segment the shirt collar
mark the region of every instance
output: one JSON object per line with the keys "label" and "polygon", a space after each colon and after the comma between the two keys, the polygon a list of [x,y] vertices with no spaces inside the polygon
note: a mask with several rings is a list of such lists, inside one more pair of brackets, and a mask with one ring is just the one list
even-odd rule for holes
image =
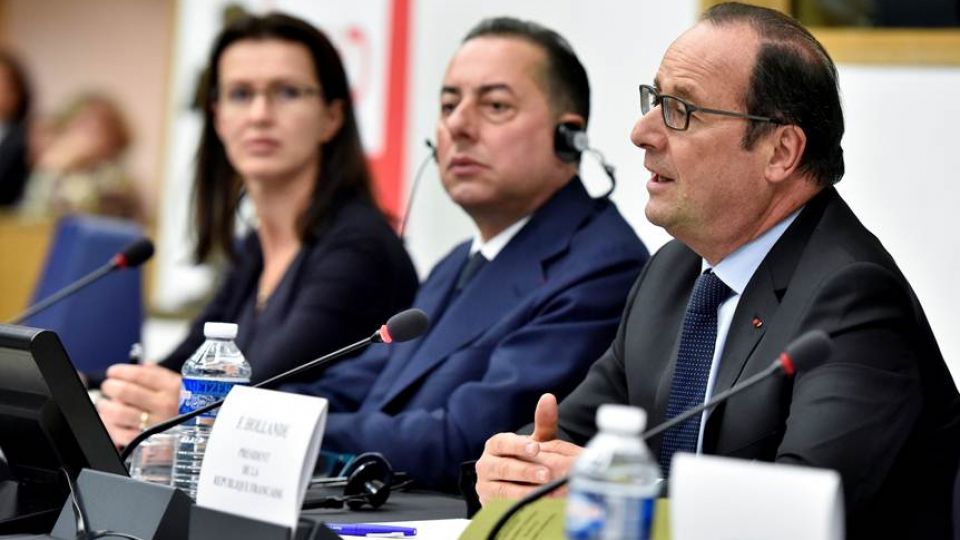
{"label": "shirt collar", "polygon": [[[801,207],[769,229],[757,238],[739,248],[723,259],[713,268],[713,272],[729,287],[738,295],[742,294],[753,275],[773,246],[799,214],[803,207]],[[711,268],[708,262],[703,258],[702,263],[702,271]]]}
{"label": "shirt collar", "polygon": [[530,219],[530,215],[519,220],[508,227],[486,242],[482,241],[479,231],[475,233],[470,250],[470,256],[479,250],[487,261],[492,261],[509,242],[523,227]]}

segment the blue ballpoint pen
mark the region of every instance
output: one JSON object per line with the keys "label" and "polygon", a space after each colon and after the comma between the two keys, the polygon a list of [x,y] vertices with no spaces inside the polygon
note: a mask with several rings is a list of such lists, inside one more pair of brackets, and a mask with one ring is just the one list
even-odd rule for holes
{"label": "blue ballpoint pen", "polygon": [[340,523],[326,523],[325,525],[333,531],[339,534],[358,536],[380,536],[389,535],[416,536],[417,532],[416,528],[388,525],[369,524],[359,523],[348,524]]}

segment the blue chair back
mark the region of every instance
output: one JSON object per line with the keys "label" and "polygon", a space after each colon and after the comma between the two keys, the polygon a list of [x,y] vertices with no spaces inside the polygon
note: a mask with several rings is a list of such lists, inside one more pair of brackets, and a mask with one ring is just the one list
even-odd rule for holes
{"label": "blue chair back", "polygon": [[[109,365],[127,360],[131,344],[139,341],[144,314],[142,295],[142,273],[140,267],[115,271],[44,311],[24,321],[24,325],[53,330],[57,333],[78,371],[93,375],[102,373]],[[129,221],[82,215],[73,215],[62,218],[56,226],[55,237],[47,254],[42,275],[35,288],[31,304],[36,303],[106,263],[118,252],[144,234],[139,226]]]}

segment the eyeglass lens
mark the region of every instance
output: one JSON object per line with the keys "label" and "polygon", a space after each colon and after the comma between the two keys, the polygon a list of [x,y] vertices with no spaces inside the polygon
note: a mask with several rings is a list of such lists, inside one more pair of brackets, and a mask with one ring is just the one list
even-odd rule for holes
{"label": "eyeglass lens", "polygon": [[684,102],[672,97],[658,95],[655,90],[650,87],[644,85],[640,87],[641,105],[641,110],[643,114],[647,114],[658,105],[661,105],[662,114],[665,124],[671,128],[681,130],[685,129],[688,121],[688,108]]}
{"label": "eyeglass lens", "polygon": [[249,106],[259,94],[263,94],[271,103],[284,105],[300,101],[308,97],[320,94],[319,90],[314,88],[282,83],[269,85],[261,90],[248,85],[238,85],[226,88],[221,92],[220,99],[231,105],[242,107]]}

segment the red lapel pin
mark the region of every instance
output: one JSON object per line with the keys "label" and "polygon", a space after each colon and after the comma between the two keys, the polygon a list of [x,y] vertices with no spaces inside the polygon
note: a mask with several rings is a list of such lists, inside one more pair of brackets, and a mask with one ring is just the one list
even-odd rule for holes
{"label": "red lapel pin", "polygon": [[757,329],[761,328],[763,325],[763,321],[757,316],[755,316],[752,321],[753,326],[756,330]]}

